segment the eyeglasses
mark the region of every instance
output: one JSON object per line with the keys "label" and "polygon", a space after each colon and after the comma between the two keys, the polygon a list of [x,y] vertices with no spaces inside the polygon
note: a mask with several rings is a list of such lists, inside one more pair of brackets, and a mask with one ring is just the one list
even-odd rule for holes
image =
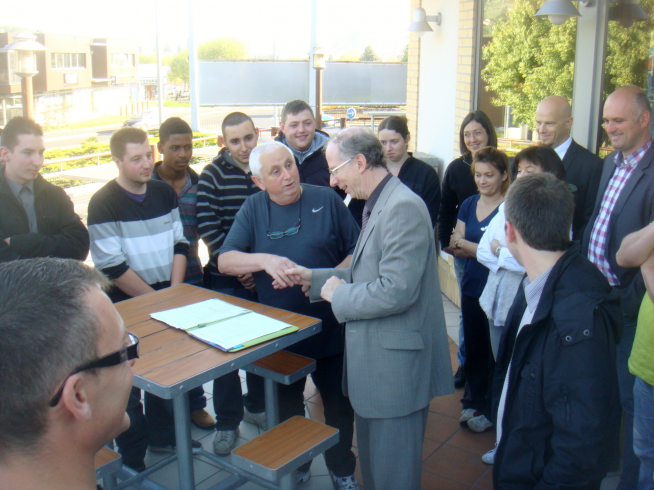
{"label": "eyeglasses", "polygon": [[301,192],[299,200],[299,214],[298,221],[296,225],[284,231],[274,232],[270,233],[270,226],[271,214],[270,201],[269,197],[267,200],[268,208],[268,218],[269,220],[267,232],[267,238],[274,240],[280,239],[286,236],[290,236],[294,235],[298,233],[301,227],[301,204],[303,192]]}
{"label": "eyeglasses", "polygon": [[76,369],[68,375],[55,395],[49,403],[49,407],[54,407],[59,403],[65,384],[70,377],[78,373],[88,370],[115,366],[134,359],[139,358],[139,338],[130,333],[128,334],[131,344],[120,349],[88,363]]}
{"label": "eyeglasses", "polygon": [[329,168],[328,167],[329,172],[332,176],[336,177],[336,172],[342,167],[353,160],[356,156],[351,158],[334,168],[333,169]]}

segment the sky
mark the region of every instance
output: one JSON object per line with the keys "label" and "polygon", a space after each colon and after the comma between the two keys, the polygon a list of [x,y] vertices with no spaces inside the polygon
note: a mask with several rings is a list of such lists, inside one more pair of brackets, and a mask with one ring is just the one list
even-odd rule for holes
{"label": "sky", "polygon": [[[151,52],[156,46],[155,1],[158,1],[160,38],[162,48],[168,45],[173,51],[187,46],[189,27],[189,0],[113,0],[109,2],[97,0],[67,0],[63,2],[48,0],[31,0],[24,4],[20,2],[4,2],[0,23],[48,33],[77,35],[93,37],[115,37],[137,40],[143,52]],[[194,36],[196,44],[220,37],[234,37],[248,45],[250,57],[271,55],[275,49],[278,58],[301,58],[306,56],[311,46],[311,0],[193,0]],[[362,53],[366,45],[371,45],[376,53],[385,60],[399,56],[408,42],[407,28],[411,20],[410,0],[318,0],[318,44],[325,48],[328,56],[338,59],[345,52]]]}

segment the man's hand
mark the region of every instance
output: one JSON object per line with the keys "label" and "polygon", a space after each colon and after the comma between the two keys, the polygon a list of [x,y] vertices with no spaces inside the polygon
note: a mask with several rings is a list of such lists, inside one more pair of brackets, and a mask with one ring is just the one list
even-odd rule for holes
{"label": "man's hand", "polygon": [[442,248],[442,251],[448,254],[453,255],[454,255],[454,251],[453,247],[449,246]]}
{"label": "man's hand", "polygon": [[285,271],[286,275],[292,279],[295,284],[305,286],[310,286],[312,278],[312,272],[311,270],[301,266],[296,266]]}
{"label": "man's hand", "polygon": [[333,295],[335,291],[339,286],[343,284],[348,284],[344,280],[340,279],[335,276],[333,276],[326,281],[321,290],[321,297],[325,300],[331,303],[332,301]]}
{"label": "man's hand", "polygon": [[253,277],[251,273],[250,273],[238,276],[237,277],[238,280],[244,288],[249,291],[252,291],[256,290],[256,286]]}
{"label": "man's hand", "polygon": [[286,270],[298,267],[295,263],[284,257],[274,255],[270,255],[264,265],[264,269],[273,279],[273,285],[274,289],[282,289],[287,287],[291,287],[295,285],[294,281],[286,274]]}

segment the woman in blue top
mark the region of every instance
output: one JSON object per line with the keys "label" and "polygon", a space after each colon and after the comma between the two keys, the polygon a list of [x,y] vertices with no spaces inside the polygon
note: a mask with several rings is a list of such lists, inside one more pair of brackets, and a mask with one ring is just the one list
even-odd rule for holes
{"label": "woman in blue top", "polygon": [[[463,408],[459,422],[477,432],[483,432],[492,429],[492,424],[484,415],[487,402],[489,371],[492,366],[492,357],[488,323],[487,318],[479,303],[479,298],[484,290],[489,270],[478,262],[476,258],[478,244],[486,229],[497,212],[510,183],[509,162],[504,152],[487,146],[476,153],[471,168],[479,193],[468,198],[462,204],[457,217],[457,224],[451,238],[450,244],[455,256],[466,258],[461,288],[461,309],[463,317],[464,338],[466,339],[466,355],[464,369],[466,376],[465,394],[462,400]],[[474,426],[467,423],[472,418],[476,419]]]}

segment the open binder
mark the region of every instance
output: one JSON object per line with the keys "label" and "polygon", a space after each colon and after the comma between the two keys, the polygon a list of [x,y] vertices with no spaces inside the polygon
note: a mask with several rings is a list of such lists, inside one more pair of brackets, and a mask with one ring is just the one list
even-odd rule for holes
{"label": "open binder", "polygon": [[171,326],[185,331],[195,338],[227,352],[235,352],[296,331],[299,328],[217,299],[211,299],[205,301],[182,307],[151,314],[151,318],[165,323]]}

